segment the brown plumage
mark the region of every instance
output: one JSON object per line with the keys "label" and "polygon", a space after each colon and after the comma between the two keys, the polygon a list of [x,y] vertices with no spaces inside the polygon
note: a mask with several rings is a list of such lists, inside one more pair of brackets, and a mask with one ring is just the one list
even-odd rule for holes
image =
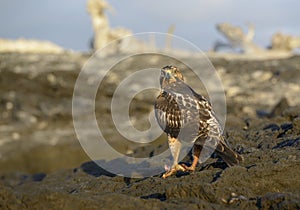
{"label": "brown plumage", "polygon": [[[191,87],[186,84],[180,71],[177,67],[171,66],[166,66],[161,71],[160,81],[161,87],[161,91],[155,102],[155,112],[156,118],[160,126],[168,136],[168,142],[174,161],[170,170],[166,172],[163,176],[165,178],[175,173],[179,170],[188,171],[194,171],[197,163],[203,159],[203,155],[201,151],[204,147],[210,157],[213,150],[226,162],[229,167],[237,164],[244,159],[229,147],[223,136],[221,127],[209,102],[202,96],[194,91]],[[189,167],[183,164],[179,165],[178,161],[183,141],[193,144],[193,163]]]}

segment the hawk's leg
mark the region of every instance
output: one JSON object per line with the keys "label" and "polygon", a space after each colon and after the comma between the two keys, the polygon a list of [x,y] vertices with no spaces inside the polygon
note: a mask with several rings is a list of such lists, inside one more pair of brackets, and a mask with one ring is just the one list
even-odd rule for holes
{"label": "hawk's leg", "polygon": [[193,150],[193,161],[191,165],[190,167],[189,165],[189,167],[183,164],[182,166],[184,167],[185,171],[189,171],[194,172],[196,168],[197,164],[199,160],[199,158],[201,151],[202,147],[198,145],[194,145]]}
{"label": "hawk's leg", "polygon": [[170,150],[173,157],[173,164],[170,170],[165,173],[164,173],[162,177],[165,178],[174,174],[178,171],[183,171],[185,170],[184,167],[178,164],[179,154],[180,156],[181,145],[180,141],[176,138],[175,138],[168,136],[168,141]]}

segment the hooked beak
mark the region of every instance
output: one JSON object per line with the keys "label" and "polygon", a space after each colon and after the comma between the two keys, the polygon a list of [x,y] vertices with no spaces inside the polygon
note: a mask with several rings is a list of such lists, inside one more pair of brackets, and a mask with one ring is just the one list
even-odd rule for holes
{"label": "hooked beak", "polygon": [[171,76],[170,72],[166,70],[161,70],[164,72],[164,76],[167,81],[170,81],[168,80],[172,77]]}
{"label": "hooked beak", "polygon": [[168,81],[170,80],[171,76],[169,72],[166,72],[165,77]]}

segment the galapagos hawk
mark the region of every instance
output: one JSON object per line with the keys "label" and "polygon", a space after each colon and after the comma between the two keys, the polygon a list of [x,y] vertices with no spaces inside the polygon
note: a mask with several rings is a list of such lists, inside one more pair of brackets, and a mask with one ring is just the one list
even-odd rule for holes
{"label": "galapagos hawk", "polygon": [[[243,157],[235,152],[229,147],[222,134],[222,129],[208,100],[196,92],[184,82],[183,76],[178,68],[170,65],[161,69],[160,81],[161,91],[155,102],[155,115],[158,123],[162,130],[167,134],[169,147],[173,158],[173,166],[163,174],[163,178],[170,176],[180,170],[193,172],[199,160],[200,164],[202,159],[199,157],[202,150],[210,151],[209,157],[214,150],[225,162],[229,167],[237,164],[244,159]],[[178,164],[178,162],[180,151],[184,142],[190,142],[193,146],[193,161],[190,167],[183,164]]]}

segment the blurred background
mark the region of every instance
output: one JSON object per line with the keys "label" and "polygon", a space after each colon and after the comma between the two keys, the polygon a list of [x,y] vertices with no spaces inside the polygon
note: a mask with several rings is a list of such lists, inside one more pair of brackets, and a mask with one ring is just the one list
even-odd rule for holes
{"label": "blurred background", "polygon": [[[133,0],[129,2],[114,0],[107,1],[113,7],[105,12],[108,15],[109,23],[112,28],[121,26],[130,30],[134,33],[145,32],[167,32],[171,25],[175,27],[174,34],[182,37],[194,43],[200,48],[205,51],[210,50],[216,40],[222,39],[215,27],[217,23],[229,22],[233,25],[239,26],[246,30],[246,23],[252,23],[255,27],[255,36],[253,42],[262,47],[269,46],[273,33],[280,32],[296,36],[300,35],[299,16],[300,1],[292,0],[282,1],[278,0],[252,1],[217,0],[205,1],[188,0],[180,2],[175,2],[171,0],[159,1]],[[35,1],[37,0],[18,1],[16,0],[5,0],[1,2],[0,13],[0,38],[15,39],[21,38],[30,39],[48,40],[64,48],[81,51],[86,51],[90,49],[90,45],[93,35],[92,24],[87,9],[87,0],[79,0],[75,1],[69,0]]]}

